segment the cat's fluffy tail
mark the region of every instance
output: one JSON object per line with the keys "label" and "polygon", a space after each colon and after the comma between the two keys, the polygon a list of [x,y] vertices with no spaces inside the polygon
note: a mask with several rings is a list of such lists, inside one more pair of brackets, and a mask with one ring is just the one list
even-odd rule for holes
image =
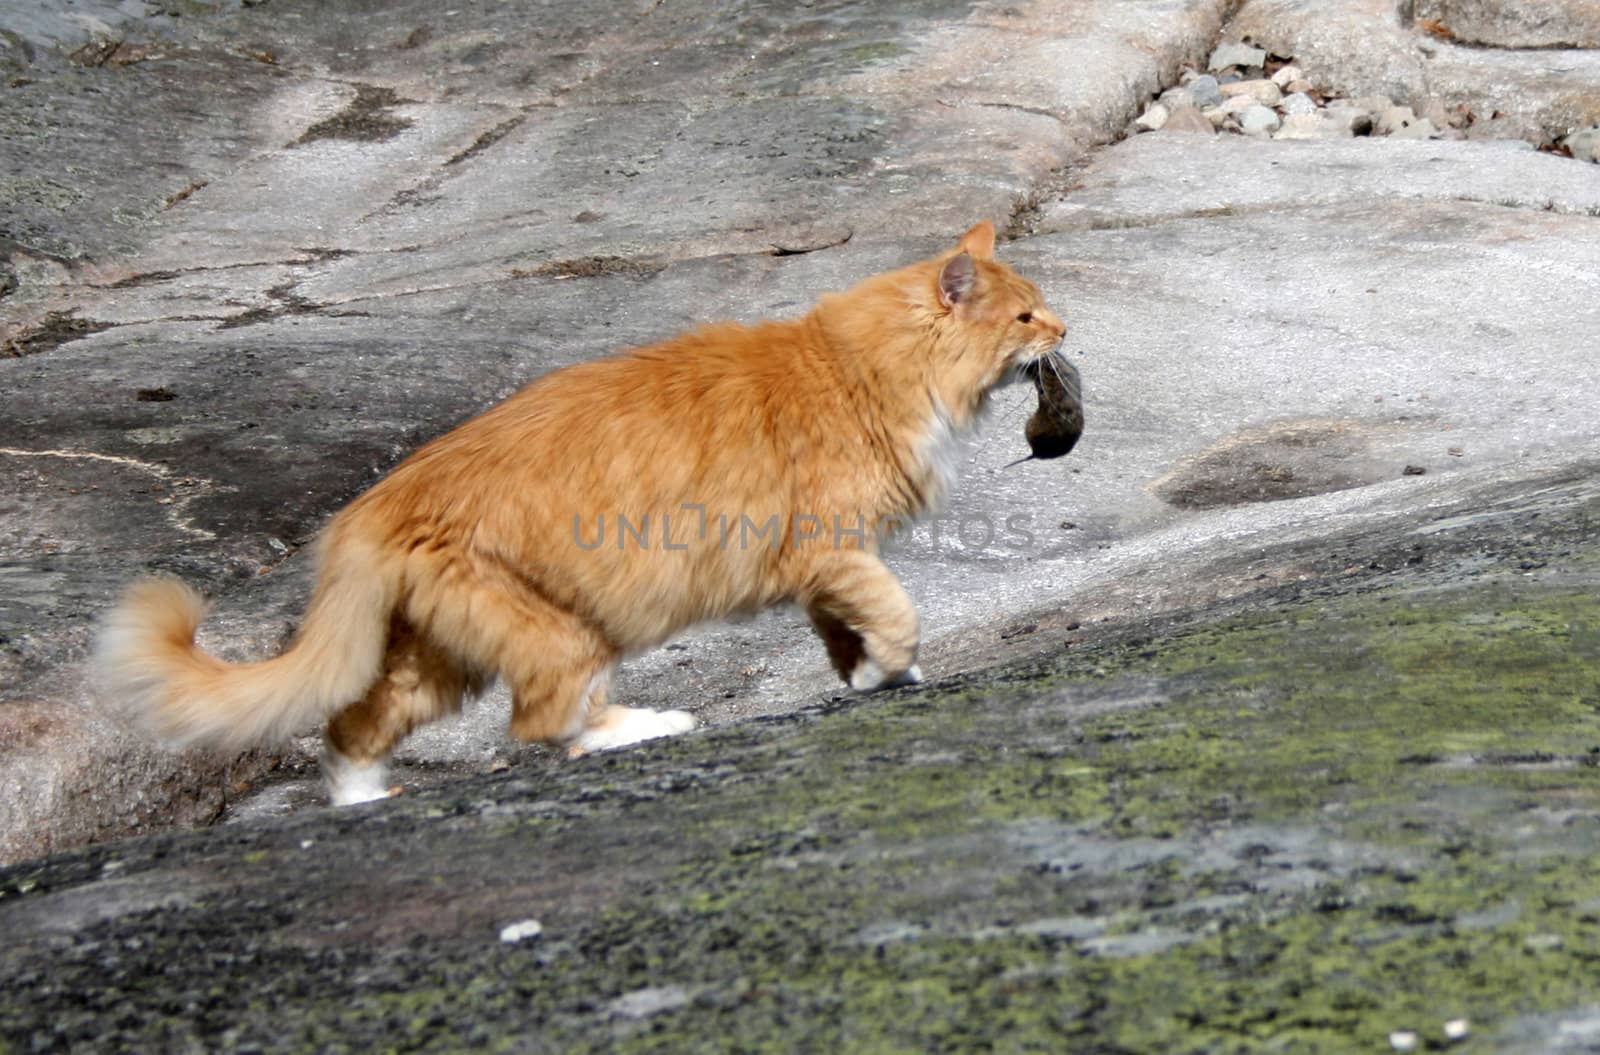
{"label": "cat's fluffy tail", "polygon": [[202,744],[238,750],[281,738],[360,699],[381,673],[397,586],[371,552],[349,544],[335,546],[329,538],[316,591],[295,642],[278,657],[255,663],[228,663],[199,650],[194,639],[207,605],[189,586],[172,579],[150,579],[135,584],[102,623],[93,663],[97,692],[175,746]]}

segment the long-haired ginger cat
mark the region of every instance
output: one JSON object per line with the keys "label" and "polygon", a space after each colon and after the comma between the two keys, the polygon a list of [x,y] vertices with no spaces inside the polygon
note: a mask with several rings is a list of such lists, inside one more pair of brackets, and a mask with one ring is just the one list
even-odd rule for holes
{"label": "long-haired ginger cat", "polygon": [[622,657],[651,648],[696,622],[785,602],[804,606],[840,675],[858,691],[917,680],[918,616],[906,592],[878,555],[882,533],[928,509],[950,482],[954,440],[974,425],[990,392],[1056,350],[1065,331],[1034,285],[994,259],[994,228],[984,221],[946,253],[827,296],[798,321],[710,325],[660,344],[553,372],[416,452],[335,516],[320,537],[318,582],[296,639],[281,656],[235,665],[200,652],[193,639],[205,606],[195,591],[173,580],[135,584],[103,624],[96,661],[103,693],[132,707],[169,740],[243,749],[327,718],[323,767],[333,802],[347,804],[384,796],[387,757],[407,732],[455,710],[497,675],[512,690],[511,734],[580,753],[686,731],[695,721],[687,712],[629,709],[608,702],[610,676]]}

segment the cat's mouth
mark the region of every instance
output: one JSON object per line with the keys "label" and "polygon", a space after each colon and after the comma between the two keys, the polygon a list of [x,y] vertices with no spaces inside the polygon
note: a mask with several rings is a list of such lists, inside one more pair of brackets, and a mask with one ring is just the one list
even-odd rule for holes
{"label": "cat's mouth", "polygon": [[1026,379],[1037,383],[1041,379],[1043,372],[1053,366],[1052,361],[1065,365],[1067,361],[1059,345],[1013,366],[1010,375],[1015,379]]}
{"label": "cat's mouth", "polygon": [[1048,352],[1025,361],[1013,367],[1013,373],[1015,377],[1035,382],[1039,381],[1048,367],[1047,360],[1059,355],[1059,352]]}

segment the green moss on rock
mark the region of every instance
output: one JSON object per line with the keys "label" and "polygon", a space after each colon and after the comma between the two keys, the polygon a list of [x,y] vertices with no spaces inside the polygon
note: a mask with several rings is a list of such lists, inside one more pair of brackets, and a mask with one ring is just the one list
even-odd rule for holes
{"label": "green moss on rock", "polygon": [[[1293,602],[1140,642],[1117,642],[919,690],[837,701],[799,714],[605,756],[535,779],[511,777],[324,820],[119,848],[117,877],[147,885],[211,883],[192,903],[117,912],[51,939],[48,927],[0,952],[12,984],[0,998],[0,1037],[33,1051],[41,1037],[106,1046],[311,1051],[1235,1052],[1383,1050],[1389,1031],[1410,1030],[1440,1048],[1444,1021],[1465,1017],[1473,1030],[1457,1051],[1499,1051],[1512,1023],[1549,1022],[1596,1002],[1600,903],[1600,608],[1586,577],[1516,575]],[[6,922],[68,918],[104,871],[93,853],[0,875]],[[502,944],[498,927],[532,915],[545,925],[539,939]]]}

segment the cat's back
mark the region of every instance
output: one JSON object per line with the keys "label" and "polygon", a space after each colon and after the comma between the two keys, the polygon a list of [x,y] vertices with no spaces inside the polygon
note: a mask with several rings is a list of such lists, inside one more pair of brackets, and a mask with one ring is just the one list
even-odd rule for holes
{"label": "cat's back", "polygon": [[481,489],[493,482],[536,471],[548,480],[657,479],[676,475],[676,467],[720,463],[732,458],[760,462],[761,449],[806,418],[805,407],[825,370],[807,319],[749,324],[726,322],[707,324],[661,342],[555,370],[416,451],[373,490],[379,492],[430,490],[442,500],[447,492]]}
{"label": "cat's back", "polygon": [[785,427],[784,418],[812,392],[831,383],[819,337],[809,319],[764,321],[756,323],[720,322],[704,325],[667,340],[558,372],[518,394],[521,405],[513,410],[559,430],[574,420],[589,420],[601,433],[619,439],[632,435],[634,443],[652,436],[678,436],[707,443],[724,443]]}

